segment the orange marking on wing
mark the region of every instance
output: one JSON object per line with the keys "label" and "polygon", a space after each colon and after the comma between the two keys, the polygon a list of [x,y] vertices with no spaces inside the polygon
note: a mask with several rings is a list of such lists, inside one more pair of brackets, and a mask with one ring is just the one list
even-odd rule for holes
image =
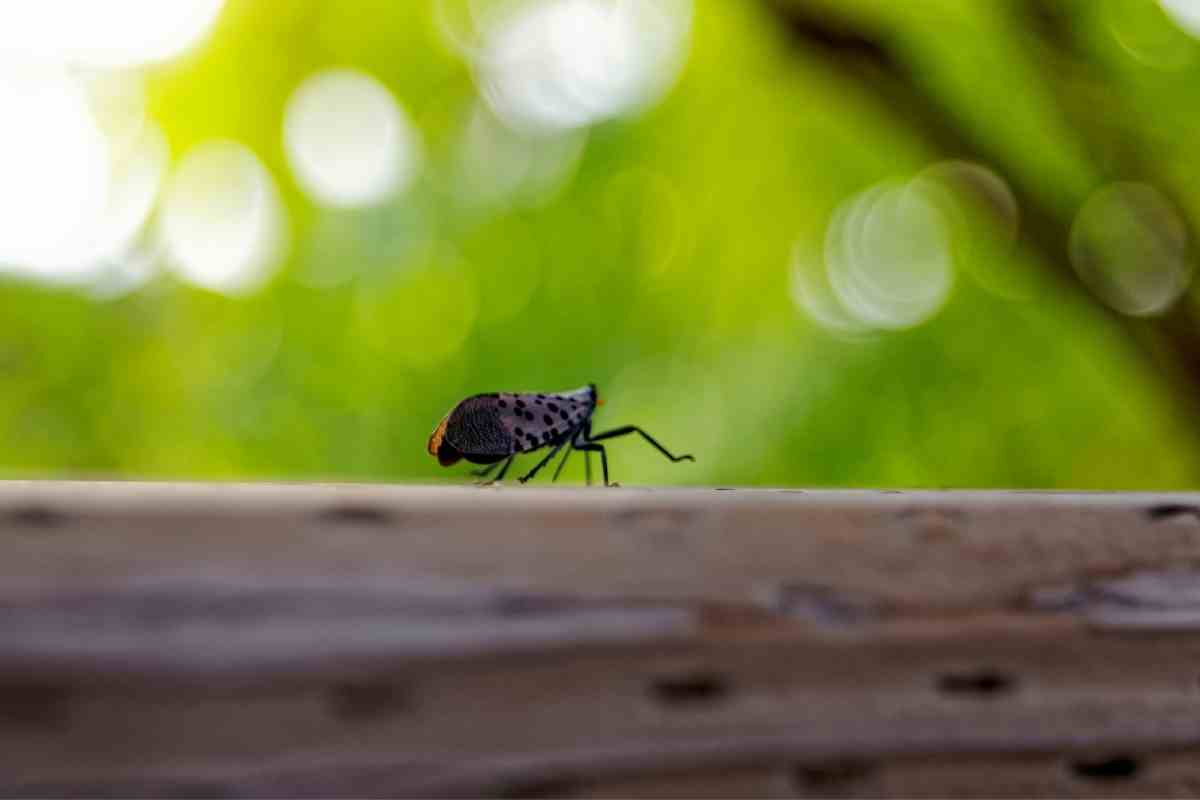
{"label": "orange marking on wing", "polygon": [[430,455],[437,456],[440,447],[443,440],[450,414],[447,414],[441,421],[429,438],[427,451]]}

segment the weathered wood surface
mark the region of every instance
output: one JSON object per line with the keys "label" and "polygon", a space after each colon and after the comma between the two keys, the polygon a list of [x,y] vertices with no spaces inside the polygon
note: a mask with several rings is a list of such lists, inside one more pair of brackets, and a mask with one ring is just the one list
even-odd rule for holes
{"label": "weathered wood surface", "polygon": [[570,489],[12,482],[0,484],[0,795],[444,796],[1164,795],[1200,793],[1200,495]]}

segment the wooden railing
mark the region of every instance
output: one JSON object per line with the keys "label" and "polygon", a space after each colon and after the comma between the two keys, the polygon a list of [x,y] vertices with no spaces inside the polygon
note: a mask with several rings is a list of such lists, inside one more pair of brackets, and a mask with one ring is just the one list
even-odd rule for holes
{"label": "wooden railing", "polygon": [[1200,793],[1200,495],[476,488],[313,485],[221,485],[14,482],[0,485],[0,796],[900,796],[1163,795]]}

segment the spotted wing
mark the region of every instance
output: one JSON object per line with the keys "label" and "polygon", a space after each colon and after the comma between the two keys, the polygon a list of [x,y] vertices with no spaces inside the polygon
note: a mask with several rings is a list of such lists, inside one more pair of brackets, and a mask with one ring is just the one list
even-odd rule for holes
{"label": "spotted wing", "polygon": [[592,412],[595,406],[594,391],[586,388],[578,391],[547,394],[537,393],[500,393],[495,396],[501,422],[511,434],[515,452],[528,452],[550,444],[556,443],[577,428]]}

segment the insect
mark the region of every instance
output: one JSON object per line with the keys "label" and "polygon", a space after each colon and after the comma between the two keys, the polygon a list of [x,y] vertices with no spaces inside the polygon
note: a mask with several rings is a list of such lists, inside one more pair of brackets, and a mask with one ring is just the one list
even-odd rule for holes
{"label": "insect", "polygon": [[548,447],[550,451],[519,481],[523,483],[531,479],[565,446],[566,451],[552,478],[556,481],[571,452],[576,450],[584,453],[587,482],[591,483],[590,453],[600,453],[604,485],[610,485],[606,453],[601,441],[636,433],[672,461],[695,460],[691,455],[674,455],[641,428],[629,424],[593,435],[591,427],[592,417],[600,403],[594,383],[578,389],[550,394],[518,393],[495,393],[474,395],[458,403],[441,421],[430,436],[427,450],[445,467],[462,460],[486,466],[472,474],[484,479],[498,467],[500,471],[495,480],[502,480],[516,456]]}

